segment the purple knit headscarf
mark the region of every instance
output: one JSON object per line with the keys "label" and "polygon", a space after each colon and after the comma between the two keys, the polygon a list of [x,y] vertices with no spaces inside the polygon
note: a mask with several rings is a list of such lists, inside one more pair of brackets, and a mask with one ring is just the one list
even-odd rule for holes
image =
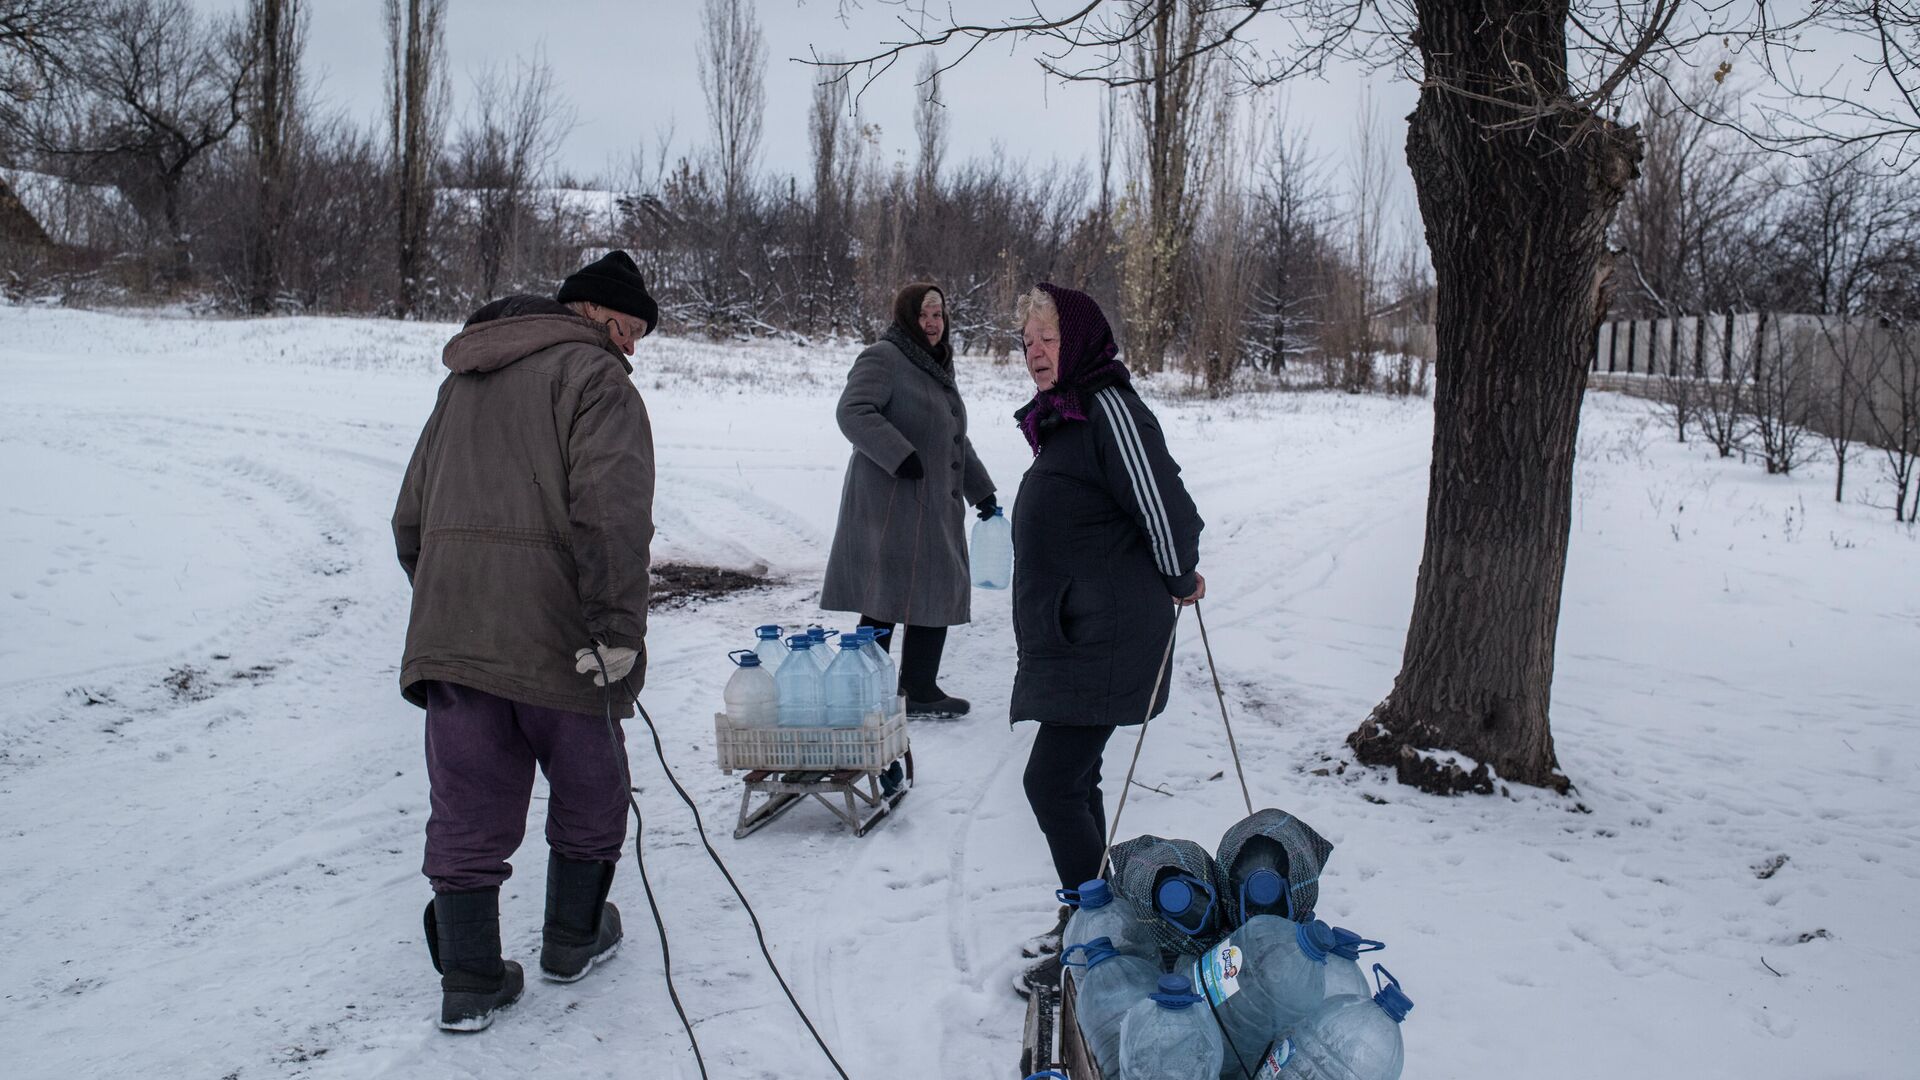
{"label": "purple knit headscarf", "polygon": [[1034,453],[1040,453],[1040,423],[1054,416],[1066,420],[1087,420],[1082,396],[1109,384],[1128,381],[1127,368],[1117,359],[1118,349],[1107,320],[1097,303],[1088,294],[1043,282],[1036,286],[1052,298],[1059,315],[1060,349],[1056,382],[1050,390],[1038,391],[1019,417],[1022,430]]}

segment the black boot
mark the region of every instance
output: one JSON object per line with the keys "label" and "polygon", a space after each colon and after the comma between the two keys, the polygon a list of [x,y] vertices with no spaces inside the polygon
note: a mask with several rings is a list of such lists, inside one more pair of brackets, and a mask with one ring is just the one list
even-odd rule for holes
{"label": "black boot", "polygon": [[423,920],[430,952],[436,971],[441,972],[443,993],[440,1029],[467,1033],[481,1030],[491,1025],[495,1012],[519,1000],[525,980],[519,963],[502,960],[498,909],[499,887],[478,890],[438,893],[425,909]]}
{"label": "black boot", "polygon": [[909,626],[904,638],[899,671],[900,691],[906,697],[906,714],[913,719],[951,719],[966,715],[970,710],[970,702],[947,694],[937,686],[937,679],[947,633],[946,627]]}
{"label": "black boot", "polygon": [[582,978],[594,964],[615,954],[623,936],[619,910],[606,899],[614,874],[614,863],[577,861],[550,851],[547,882],[546,912],[540,965],[542,976],[550,981],[568,983]]}

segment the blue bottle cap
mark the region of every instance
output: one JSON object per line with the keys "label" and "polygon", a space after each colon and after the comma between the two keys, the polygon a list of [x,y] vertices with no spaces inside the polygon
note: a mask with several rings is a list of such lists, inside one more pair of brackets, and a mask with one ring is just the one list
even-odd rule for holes
{"label": "blue bottle cap", "polygon": [[1245,880],[1243,904],[1253,906],[1268,907],[1279,903],[1285,892],[1285,880],[1274,870],[1267,868],[1260,868],[1251,873]]}
{"label": "blue bottle cap", "polygon": [[1186,976],[1174,974],[1164,974],[1159,977],[1157,991],[1149,996],[1159,1007],[1174,1010],[1186,1009],[1201,1000],[1198,996],[1192,993],[1192,985]]}
{"label": "blue bottle cap", "polygon": [[843,650],[851,651],[861,649],[866,642],[858,635],[848,635],[842,634],[837,645]]}
{"label": "blue bottle cap", "polygon": [[807,634],[798,634],[788,638],[787,643],[790,648],[801,650],[809,649],[814,643],[813,639]]}
{"label": "blue bottle cap", "polygon": [[1376,978],[1384,983],[1373,997],[1374,1002],[1392,1019],[1397,1023],[1402,1022],[1413,1007],[1413,1003],[1401,989],[1396,978],[1381,965],[1375,964],[1373,968]]}
{"label": "blue bottle cap", "polygon": [[757,627],[756,632],[758,639],[778,641],[781,637],[782,627],[770,624]]}
{"label": "blue bottle cap", "polygon": [[728,654],[730,658],[739,666],[749,668],[761,666],[761,661],[757,653],[751,650],[737,650]]}
{"label": "blue bottle cap", "polygon": [[1054,893],[1061,903],[1084,909],[1096,909],[1106,906],[1112,899],[1111,892],[1105,880],[1096,878],[1083,882],[1077,890],[1059,889]]}
{"label": "blue bottle cap", "polygon": [[1328,956],[1337,945],[1337,941],[1330,927],[1321,920],[1313,920],[1299,925],[1296,931],[1296,941],[1303,954],[1315,962],[1324,964]]}
{"label": "blue bottle cap", "polygon": [[1163,882],[1156,894],[1157,905],[1163,912],[1183,912],[1193,905],[1195,898],[1194,890],[1188,882],[1177,878]]}
{"label": "blue bottle cap", "polygon": [[996,505],[992,515],[995,517],[1004,517],[1004,508]]}

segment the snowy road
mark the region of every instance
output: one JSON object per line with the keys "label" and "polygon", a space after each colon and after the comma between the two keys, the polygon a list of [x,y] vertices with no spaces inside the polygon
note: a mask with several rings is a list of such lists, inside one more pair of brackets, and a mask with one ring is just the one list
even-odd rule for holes
{"label": "snowy road", "polygon": [[[1203,515],[1208,622],[1257,798],[1301,814],[1338,845],[1322,888],[1322,916],[1380,938],[1412,999],[1407,1077],[1898,1076],[1917,1048],[1900,994],[1919,955],[1920,772],[1912,661],[1920,652],[1919,537],[1869,506],[1832,504],[1826,469],[1789,481],[1675,446],[1643,405],[1599,395],[1586,410],[1555,699],[1556,743],[1578,796],[1436,800],[1349,766],[1341,739],[1392,683],[1418,561],[1430,425],[1424,404],[1304,393],[1216,403],[1156,399]],[[0,1058],[15,1077],[694,1076],[630,859],[614,887],[630,931],[620,958],[577,986],[539,984],[486,1035],[451,1039],[432,1028],[437,988],[420,941],[420,839],[426,804],[419,717],[393,686],[408,598],[385,525],[399,473],[433,398],[443,327],[349,320],[210,321],[0,308],[0,626]],[[754,623],[812,618],[846,452],[830,416],[846,357],[649,340],[637,359],[660,445],[660,558],[772,567],[786,585],[655,617],[647,707],[660,722],[667,755],[759,912],[795,991],[854,1076],[1010,1077],[1018,1043],[1017,942],[1048,921],[1050,869],[1019,784],[1029,733],[1002,723],[1013,654],[1005,594],[977,594],[976,622],[952,635],[943,685],[977,702],[973,719],[915,728],[919,784],[897,818],[857,841],[805,806],[744,842],[728,839],[739,783],[713,770],[710,721],[731,649]],[[667,910],[679,986],[715,1077],[828,1077],[760,962],[744,917],[705,858],[636,721],[629,731],[650,872]],[[1148,738],[1127,829],[1213,840],[1240,811],[1192,621],[1177,652],[1174,705]],[[1005,416],[1019,400],[1020,371],[968,360],[962,371],[982,455],[1009,501],[1027,453]],[[507,949],[525,963],[537,952],[544,859],[539,803],[504,900]],[[1121,737],[1107,772],[1118,778],[1133,740]]]}

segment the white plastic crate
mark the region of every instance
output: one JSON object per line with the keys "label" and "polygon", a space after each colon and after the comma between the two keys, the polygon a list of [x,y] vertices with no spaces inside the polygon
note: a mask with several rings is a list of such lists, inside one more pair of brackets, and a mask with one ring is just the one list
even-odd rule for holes
{"label": "white plastic crate", "polygon": [[760,769],[784,771],[844,769],[879,772],[906,754],[910,745],[903,705],[877,728],[791,727],[735,727],[723,712],[715,715],[718,766],[728,775],[735,771]]}

